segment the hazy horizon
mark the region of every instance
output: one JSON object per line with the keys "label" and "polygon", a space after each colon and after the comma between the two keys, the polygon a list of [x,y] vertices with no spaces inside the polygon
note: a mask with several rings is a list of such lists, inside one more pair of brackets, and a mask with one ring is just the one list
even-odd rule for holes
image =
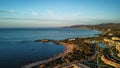
{"label": "hazy horizon", "polygon": [[92,24],[109,23],[120,23],[120,13],[119,15],[120,9],[119,5],[120,1],[118,0],[18,0],[0,0],[0,28],[14,28],[31,27],[57,27],[68,26],[80,24]]}

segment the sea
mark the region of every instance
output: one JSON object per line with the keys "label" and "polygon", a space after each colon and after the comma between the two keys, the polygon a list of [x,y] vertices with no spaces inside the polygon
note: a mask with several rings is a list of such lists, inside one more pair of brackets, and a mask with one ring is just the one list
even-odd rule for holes
{"label": "sea", "polygon": [[96,36],[96,34],[100,34],[101,33],[100,31],[92,30],[79,29],[67,28],[0,28],[0,68],[21,68],[23,65],[28,64],[32,62],[34,62],[38,60],[43,60],[56,55],[61,52],[63,52],[64,48],[63,46],[55,44],[50,42],[46,43],[40,42],[34,42],[34,40],[45,39],[46,39],[63,40],[69,38],[74,38],[91,37]]}

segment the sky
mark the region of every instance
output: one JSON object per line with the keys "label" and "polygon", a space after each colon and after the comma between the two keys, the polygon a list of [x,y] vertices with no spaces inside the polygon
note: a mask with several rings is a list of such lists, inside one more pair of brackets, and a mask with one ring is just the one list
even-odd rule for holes
{"label": "sky", "polygon": [[0,0],[0,28],[17,27],[56,27],[67,26],[81,24],[92,24],[109,23],[120,23],[120,0]]}

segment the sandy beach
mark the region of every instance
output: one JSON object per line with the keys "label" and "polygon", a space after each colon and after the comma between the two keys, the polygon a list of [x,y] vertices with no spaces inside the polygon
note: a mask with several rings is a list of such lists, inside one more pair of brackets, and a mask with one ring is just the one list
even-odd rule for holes
{"label": "sandy beach", "polygon": [[57,43],[64,46],[64,51],[53,57],[51,57],[47,59],[42,61],[38,61],[31,63],[27,65],[25,65],[21,68],[31,68],[35,66],[37,66],[41,64],[42,64],[53,61],[54,60],[55,60],[64,56],[68,53],[72,52],[75,46],[75,44],[73,44],[61,42],[54,40],[55,41],[51,41],[49,42]]}

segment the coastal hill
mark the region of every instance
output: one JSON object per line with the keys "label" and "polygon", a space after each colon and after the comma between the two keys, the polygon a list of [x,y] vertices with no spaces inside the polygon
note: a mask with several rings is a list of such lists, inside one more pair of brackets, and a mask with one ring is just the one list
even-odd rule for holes
{"label": "coastal hill", "polygon": [[112,31],[112,33],[120,34],[120,23],[101,23],[103,24],[90,25],[78,25],[68,26],[64,28],[74,28],[87,29],[97,30],[105,32],[106,31]]}
{"label": "coastal hill", "polygon": [[96,29],[94,28],[98,29],[102,29],[105,28],[103,29],[107,28],[108,29],[112,27],[112,28],[116,29],[116,27],[118,31],[118,27],[120,30],[120,23],[101,23],[103,24],[90,25],[78,25],[68,26],[64,28],[84,28],[82,27],[87,28]]}

